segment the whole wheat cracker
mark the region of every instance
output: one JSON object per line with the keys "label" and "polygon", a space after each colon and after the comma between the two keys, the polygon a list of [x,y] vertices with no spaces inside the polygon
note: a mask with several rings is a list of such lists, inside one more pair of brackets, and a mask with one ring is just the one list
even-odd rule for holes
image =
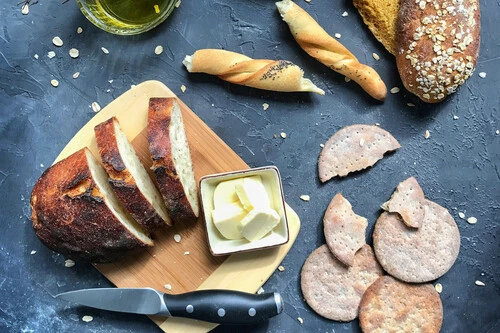
{"label": "whole wheat cracker", "polygon": [[425,196],[423,191],[414,177],[411,177],[400,183],[399,183],[395,191],[392,195],[389,201],[382,204],[381,208],[392,213],[397,213],[401,216],[404,223],[409,227],[418,228],[422,225],[424,217],[424,204]]}
{"label": "whole wheat cracker", "polygon": [[324,227],[324,232],[327,244],[333,255],[344,264],[348,266],[352,266],[356,252],[365,244],[365,234],[368,223],[366,218],[355,214],[349,201],[342,196],[339,192],[331,201],[326,211],[323,219]]}
{"label": "whole wheat cracker", "polygon": [[408,284],[397,280],[389,276],[382,276],[376,281],[366,290],[360,303],[359,314],[360,325],[364,333],[401,332],[411,332],[434,333],[439,332],[443,318],[443,312],[442,303],[439,295],[431,284]]}
{"label": "whole wheat cracker", "polygon": [[320,315],[329,319],[341,321],[350,321],[356,318],[358,314],[358,309],[361,298],[366,289],[370,285],[381,276],[383,272],[375,257],[371,248],[369,245],[364,245],[356,255],[354,261],[353,266],[349,267],[345,266],[333,256],[326,244],[318,248],[308,257],[303,266],[301,272],[301,290],[306,301],[313,310]]}

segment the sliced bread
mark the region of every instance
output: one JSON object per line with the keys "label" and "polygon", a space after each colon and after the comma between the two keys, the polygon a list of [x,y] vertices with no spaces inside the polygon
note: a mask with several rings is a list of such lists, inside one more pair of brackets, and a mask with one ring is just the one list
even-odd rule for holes
{"label": "sliced bread", "polygon": [[143,247],[152,246],[153,242],[149,236],[124,208],[114,193],[108,182],[108,176],[106,172],[87,148],[83,148],[47,169],[38,180],[33,189],[30,203],[32,211],[31,217],[36,235],[48,247],[73,259],[94,262],[108,262],[121,258],[133,250]]}
{"label": "sliced bread", "polygon": [[100,155],[105,168],[109,176],[109,182],[117,196],[136,221],[149,231],[152,231],[160,227],[167,225],[171,225],[171,221],[161,195],[138,158],[134,149],[121,129],[117,119],[113,117],[95,127],[95,133]]}
{"label": "sliced bread", "polygon": [[199,216],[199,207],[197,189],[189,147],[184,127],[181,110],[175,98],[151,98],[149,103],[147,133],[150,153],[153,161],[152,167],[161,193],[165,202],[170,216],[174,222],[192,220]]}

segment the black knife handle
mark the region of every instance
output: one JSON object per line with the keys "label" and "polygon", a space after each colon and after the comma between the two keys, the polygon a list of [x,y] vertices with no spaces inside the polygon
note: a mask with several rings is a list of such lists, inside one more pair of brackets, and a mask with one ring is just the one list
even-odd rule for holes
{"label": "black knife handle", "polygon": [[258,322],[264,321],[282,312],[283,308],[283,302],[279,293],[270,293],[258,295],[236,291],[226,290],[201,290],[197,291],[176,295],[164,294],[164,299],[167,309],[171,316],[175,316],[196,319],[209,322],[223,324],[252,324]]}

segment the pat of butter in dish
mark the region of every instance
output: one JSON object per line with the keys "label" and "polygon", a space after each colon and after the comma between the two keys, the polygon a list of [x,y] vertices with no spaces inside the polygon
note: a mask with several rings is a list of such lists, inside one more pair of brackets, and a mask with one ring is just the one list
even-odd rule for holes
{"label": "pat of butter in dish", "polygon": [[243,179],[236,179],[220,182],[216,187],[213,195],[214,199],[214,203],[215,209],[223,206],[223,205],[232,203],[239,202],[239,199],[236,193],[235,189],[235,185],[241,183]]}
{"label": "pat of butter in dish", "polygon": [[235,187],[236,193],[240,201],[245,209],[249,211],[255,208],[264,207],[270,207],[270,201],[265,188],[263,184],[260,176],[256,175],[257,176],[252,176],[243,178],[241,182],[236,184]]}
{"label": "pat of butter in dish", "polygon": [[250,241],[254,241],[260,239],[267,234],[272,230],[278,225],[280,221],[280,217],[274,209],[262,207],[258,207],[250,211],[241,221],[241,233],[243,237]]}
{"label": "pat of butter in dish", "polygon": [[243,207],[240,202],[233,202],[231,203],[227,203],[223,205],[218,207],[216,205],[216,209],[212,211],[212,218],[214,223],[216,227],[223,236],[228,239],[239,239],[243,238],[241,231],[241,225],[240,221],[243,220],[248,213]]}

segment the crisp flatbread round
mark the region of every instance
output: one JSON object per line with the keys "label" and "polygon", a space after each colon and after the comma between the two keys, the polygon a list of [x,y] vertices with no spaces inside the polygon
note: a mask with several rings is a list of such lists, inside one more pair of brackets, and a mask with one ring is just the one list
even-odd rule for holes
{"label": "crisp flatbread round", "polygon": [[442,302],[439,295],[431,284],[408,284],[397,280],[389,276],[383,276],[373,283],[365,292],[362,299],[359,310],[359,319],[363,333],[407,332],[438,333],[442,324],[443,316]]}
{"label": "crisp flatbread round", "polygon": [[371,166],[381,159],[386,152],[393,151],[401,147],[397,140],[388,132],[378,126],[357,124],[345,127],[336,132],[325,144],[320,154],[318,165],[319,179],[324,182],[336,176],[342,177],[347,175],[348,173],[361,170]]}
{"label": "crisp flatbread round", "polygon": [[315,250],[308,258],[303,265],[301,273],[301,287],[303,295],[306,301],[313,310],[320,315],[329,319],[341,321],[350,321],[356,318],[358,314],[358,308],[363,294],[368,287],[383,274],[382,269],[378,263],[369,245],[364,245],[356,255],[354,261],[353,266],[347,267],[335,258],[325,244]]}
{"label": "crisp flatbread round", "polygon": [[326,211],[323,219],[324,227],[324,232],[327,244],[333,255],[343,263],[348,266],[352,266],[355,254],[365,243],[365,234],[368,223],[366,218],[355,214],[350,203],[339,192],[331,201]]}
{"label": "crisp flatbread round", "polygon": [[431,201],[425,199],[424,210],[424,220],[421,227],[417,229],[407,227],[403,222],[398,214],[383,212],[376,222],[373,234],[373,240],[374,248],[377,258],[384,269],[391,275],[403,281],[416,283],[427,282],[438,278],[446,273],[454,263],[458,255],[460,246],[460,236],[458,228],[453,218],[446,209]]}
{"label": "crisp flatbread round", "polygon": [[424,203],[425,197],[423,191],[414,177],[411,177],[406,180],[398,184],[398,185],[395,191],[392,195],[389,201],[385,202],[381,207],[385,210],[392,213],[398,213],[402,218],[402,219],[407,226],[415,228],[420,228],[424,218]]}

